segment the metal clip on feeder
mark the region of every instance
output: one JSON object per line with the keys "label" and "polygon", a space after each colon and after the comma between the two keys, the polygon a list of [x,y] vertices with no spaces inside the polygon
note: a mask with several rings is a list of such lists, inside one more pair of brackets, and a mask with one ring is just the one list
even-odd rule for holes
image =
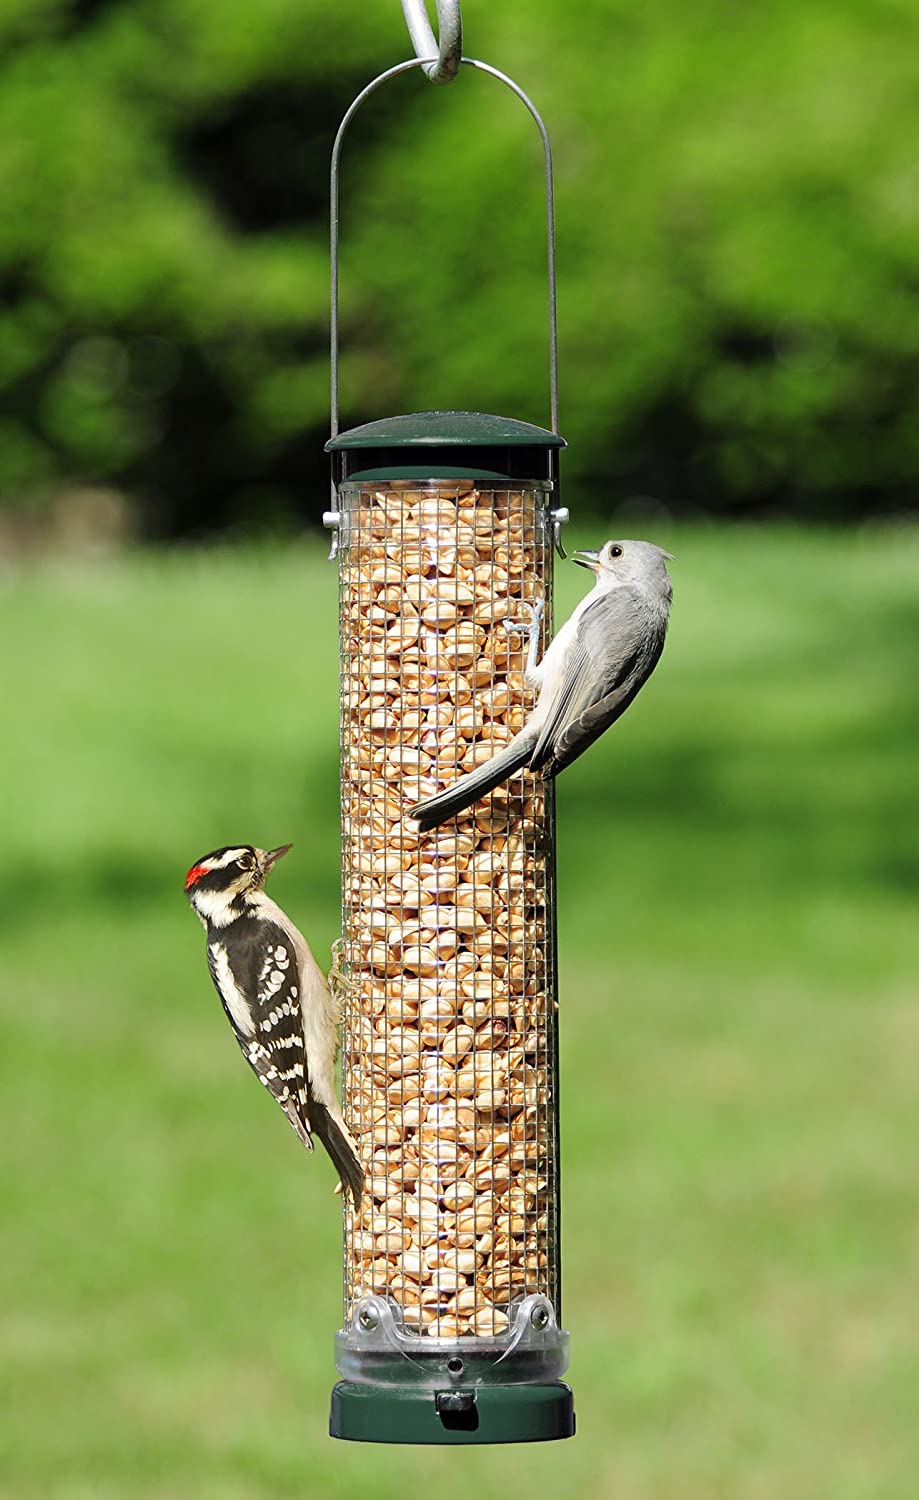
{"label": "metal clip on feeder", "polygon": [[[440,47],[436,47],[421,0],[402,0],[417,56],[382,73],[351,103],[334,142],[331,175],[331,311],[333,508],[327,515],[340,568],[341,750],[343,942],[343,1107],[364,1159],[368,1186],[358,1212],[347,1206],[344,1227],[344,1327],[339,1334],[330,1427],[333,1437],[378,1442],[473,1444],[562,1438],[575,1430],[571,1391],[560,1379],[568,1364],[568,1337],[560,1325],[558,1090],[556,1006],[555,820],[552,788],[522,772],[459,818],[421,834],[405,810],[500,750],[518,729],[533,699],[522,672],[528,629],[551,633],[553,551],[566,513],[557,508],[557,378],[552,162],[547,130],[532,103],[510,77],[462,54],[459,3],[439,0]],[[520,97],[538,126],[545,157],[549,291],[551,430],[496,415],[453,411],[391,416],[340,434],[338,412],[338,191],[341,145],[356,110],[385,81],[416,66],[437,82],[453,79],[461,65],[492,75]]]}

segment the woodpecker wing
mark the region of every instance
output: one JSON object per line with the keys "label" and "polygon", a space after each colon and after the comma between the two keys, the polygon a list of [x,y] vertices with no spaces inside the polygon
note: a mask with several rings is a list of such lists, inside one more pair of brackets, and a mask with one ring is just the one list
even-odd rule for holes
{"label": "woodpecker wing", "polygon": [[[262,971],[258,954],[264,949],[274,950],[269,970],[275,967],[278,943],[293,956],[293,966],[298,973],[295,1018],[300,1028],[299,1053],[305,1067],[304,1087],[293,1114],[291,1100],[285,1106],[298,1135],[302,1128],[319,1138],[338,1170],[345,1190],[356,1205],[360,1202],[364,1180],[358,1148],[342,1116],[335,1089],[335,1061],[338,1039],[339,1008],[303,934],[272,899],[261,891],[250,904],[250,932],[261,941],[262,934],[269,934],[262,947],[255,950],[251,984],[258,984]],[[303,1143],[312,1145],[308,1137]]]}
{"label": "woodpecker wing", "polygon": [[208,962],[214,983],[243,1054],[254,1072],[284,1110],[302,1143],[312,1150],[301,1004],[301,982],[296,956],[289,936],[276,924],[241,916],[230,927],[209,933]]}
{"label": "woodpecker wing", "polygon": [[640,590],[625,585],[600,595],[580,616],[575,637],[566,655],[562,681],[543,724],[528,765],[551,777],[574,760],[626,710],[658,662],[665,641],[666,617],[653,608]]}

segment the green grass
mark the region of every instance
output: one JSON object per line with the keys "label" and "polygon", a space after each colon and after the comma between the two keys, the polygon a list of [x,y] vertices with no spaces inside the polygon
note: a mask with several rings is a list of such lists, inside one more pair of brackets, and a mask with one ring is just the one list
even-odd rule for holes
{"label": "green grass", "polygon": [[[919,1176],[919,1007],[917,1003],[919,534],[909,531],[831,533],[697,528],[663,536],[677,553],[673,631],[660,669],[638,705],[559,785],[565,1305],[580,1430],[573,1444],[458,1452],[335,1445],[324,1435],[340,1306],[338,1223],[327,1163],[306,1158],[241,1064],[208,982],[200,933],[180,894],[182,872],[201,851],[227,840],[297,841],[273,888],[323,950],[337,933],[336,578],[318,548],[157,556],[7,575],[0,586],[5,807],[2,871],[2,1234],[0,1492],[3,1500],[241,1500],[325,1496],[401,1500],[424,1485],[438,1498],[572,1495],[601,1500],[913,1500],[919,1468]],[[567,609],[585,580],[560,565],[561,609]]]}

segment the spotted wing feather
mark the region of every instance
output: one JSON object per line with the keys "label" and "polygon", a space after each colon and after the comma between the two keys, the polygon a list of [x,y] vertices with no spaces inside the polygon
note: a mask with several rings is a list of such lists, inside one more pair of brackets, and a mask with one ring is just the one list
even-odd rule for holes
{"label": "spotted wing feather", "polygon": [[[227,1015],[247,1062],[287,1115],[292,1126],[305,1146],[312,1149],[301,1003],[301,984],[296,955],[286,934],[272,924],[252,922],[250,938],[237,927],[234,946],[235,972],[230,972],[226,951],[214,937],[208,944],[209,969]],[[253,998],[244,1007],[241,1001],[242,992]]]}

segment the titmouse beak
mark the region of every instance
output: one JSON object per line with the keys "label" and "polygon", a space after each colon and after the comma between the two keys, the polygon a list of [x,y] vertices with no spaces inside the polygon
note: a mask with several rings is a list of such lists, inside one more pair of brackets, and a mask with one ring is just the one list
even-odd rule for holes
{"label": "titmouse beak", "polygon": [[284,855],[293,847],[292,842],[278,847],[270,851],[261,851],[259,855],[259,861],[266,876],[280,858]]}
{"label": "titmouse beak", "polygon": [[581,550],[572,554],[572,561],[579,565],[597,573],[599,569],[599,553],[595,550]]}

